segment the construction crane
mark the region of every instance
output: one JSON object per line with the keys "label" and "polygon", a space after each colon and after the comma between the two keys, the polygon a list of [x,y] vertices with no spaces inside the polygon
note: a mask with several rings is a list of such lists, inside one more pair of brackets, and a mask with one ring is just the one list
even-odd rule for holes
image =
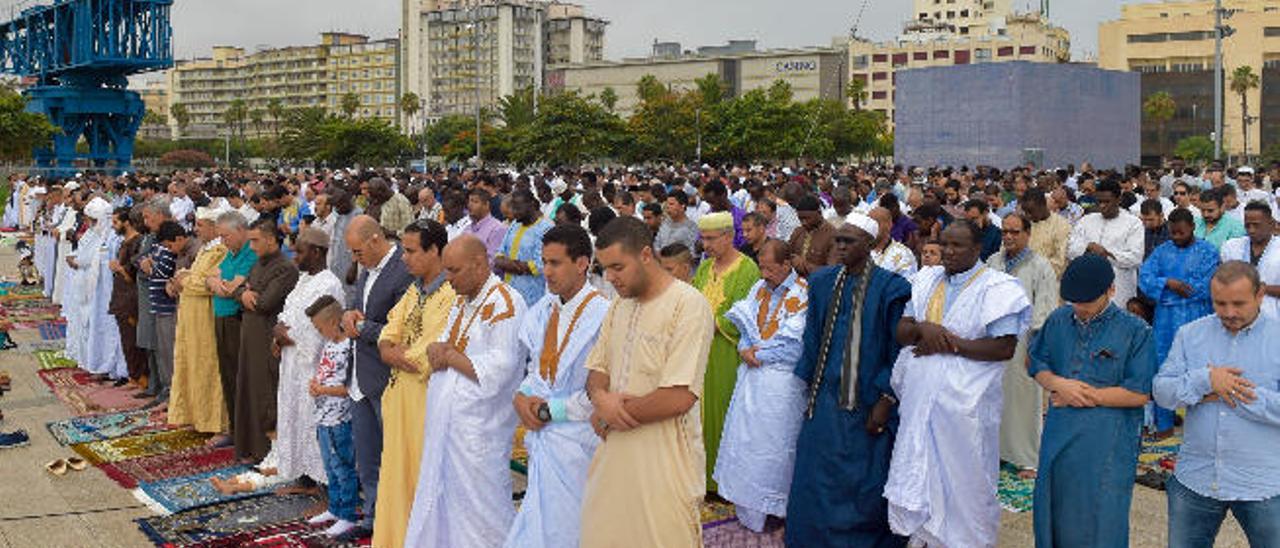
{"label": "construction crane", "polygon": [[867,7],[869,0],[863,0],[855,18],[849,34],[851,40],[855,40],[858,39],[857,33],[864,13]]}
{"label": "construction crane", "polygon": [[[8,21],[0,22],[0,73],[17,75],[30,85],[22,92],[28,99],[27,111],[45,114],[61,133],[54,136],[52,146],[33,151],[37,166],[63,176],[86,167],[116,173],[130,169],[135,138],[146,109],[139,93],[128,90],[128,76],[173,67],[170,11],[173,0],[57,0],[49,4],[24,9]],[[88,153],[77,153],[76,145],[83,136],[88,146]]]}

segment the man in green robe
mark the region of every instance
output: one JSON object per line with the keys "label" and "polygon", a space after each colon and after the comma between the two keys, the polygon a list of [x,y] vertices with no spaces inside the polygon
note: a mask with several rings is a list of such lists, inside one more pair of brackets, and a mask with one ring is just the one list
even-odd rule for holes
{"label": "man in green robe", "polygon": [[707,299],[714,313],[716,327],[709,354],[702,398],[703,433],[706,453],[706,468],[708,491],[715,492],[717,487],[711,476],[714,470],[725,418],[736,382],[736,371],[740,361],[738,352],[739,332],[724,316],[734,303],[746,297],[760,277],[758,266],[734,247],[734,226],[732,216],[727,211],[702,215],[698,223],[706,259],[699,266],[692,283]]}

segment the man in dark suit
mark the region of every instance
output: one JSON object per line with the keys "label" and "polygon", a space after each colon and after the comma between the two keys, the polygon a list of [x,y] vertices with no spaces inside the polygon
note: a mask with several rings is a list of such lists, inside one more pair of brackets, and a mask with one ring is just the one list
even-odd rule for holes
{"label": "man in dark suit", "polygon": [[363,520],[359,527],[344,536],[354,540],[371,534],[374,517],[383,440],[381,398],[391,373],[381,359],[378,348],[378,340],[387,320],[387,314],[400,299],[413,279],[401,258],[402,250],[396,243],[388,239],[376,219],[362,214],[351,221],[344,236],[353,258],[363,268],[355,287],[354,301],[344,315],[342,326],[344,332],[355,339],[355,364],[349,390],[353,404],[351,409],[353,438],[357,471],[364,498]]}

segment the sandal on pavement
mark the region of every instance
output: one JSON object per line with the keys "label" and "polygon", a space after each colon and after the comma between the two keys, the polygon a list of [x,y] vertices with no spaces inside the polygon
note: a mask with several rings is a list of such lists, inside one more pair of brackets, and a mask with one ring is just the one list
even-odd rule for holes
{"label": "sandal on pavement", "polygon": [[68,458],[65,462],[70,469],[77,472],[85,470],[88,466],[88,462],[82,458],[77,456]]}
{"label": "sandal on pavement", "polygon": [[46,464],[45,469],[52,474],[60,477],[65,475],[68,470],[68,464],[66,460],[62,459],[57,459]]}

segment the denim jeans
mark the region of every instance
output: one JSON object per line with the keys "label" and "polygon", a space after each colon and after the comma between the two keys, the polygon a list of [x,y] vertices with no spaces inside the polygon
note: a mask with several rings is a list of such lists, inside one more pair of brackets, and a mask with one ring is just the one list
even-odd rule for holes
{"label": "denim jeans", "polygon": [[318,439],[328,481],[328,511],[341,519],[354,523],[358,521],[357,510],[359,506],[359,484],[356,474],[353,451],[351,423],[347,421],[334,426],[317,426]]}
{"label": "denim jeans", "polygon": [[1182,485],[1174,476],[1166,482],[1169,520],[1168,524],[1169,548],[1212,548],[1227,511],[1230,510],[1239,523],[1252,547],[1280,547],[1280,495],[1261,501],[1222,501],[1202,496]]}

